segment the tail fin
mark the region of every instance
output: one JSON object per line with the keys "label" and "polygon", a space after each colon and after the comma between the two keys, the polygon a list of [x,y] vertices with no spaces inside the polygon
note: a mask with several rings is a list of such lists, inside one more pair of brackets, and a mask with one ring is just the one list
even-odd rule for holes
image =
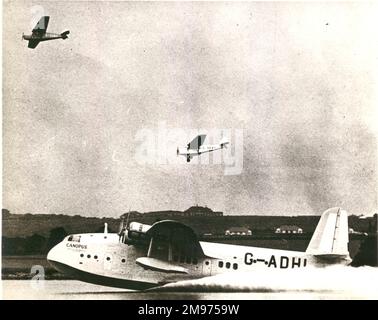
{"label": "tail fin", "polygon": [[229,142],[227,138],[223,138],[220,142],[220,144],[221,148],[226,147],[228,147],[226,146],[230,143]]}
{"label": "tail fin", "polygon": [[338,258],[350,259],[348,249],[349,236],[348,233],[348,217],[347,212],[338,207],[327,210],[323,213],[307,248],[306,253],[312,254],[321,258],[332,260]]}
{"label": "tail fin", "polygon": [[68,38],[68,33],[69,35],[70,31],[66,31],[62,33],[61,32],[62,39],[64,39]]}

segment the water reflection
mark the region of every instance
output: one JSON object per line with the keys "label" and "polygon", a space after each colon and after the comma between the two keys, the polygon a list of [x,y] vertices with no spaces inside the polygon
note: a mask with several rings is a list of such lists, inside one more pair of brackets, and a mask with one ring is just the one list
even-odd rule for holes
{"label": "water reflection", "polygon": [[87,300],[91,299],[142,300],[204,300],[208,299],[215,300],[296,299],[378,299],[378,268],[370,267],[329,267],[303,270],[272,270],[261,272],[239,273],[226,274],[194,280],[188,280],[166,285],[162,287],[140,292],[94,285],[73,280],[48,280],[44,281],[16,280],[8,280],[2,281],[4,299],[56,299],[60,300],[75,299]]}

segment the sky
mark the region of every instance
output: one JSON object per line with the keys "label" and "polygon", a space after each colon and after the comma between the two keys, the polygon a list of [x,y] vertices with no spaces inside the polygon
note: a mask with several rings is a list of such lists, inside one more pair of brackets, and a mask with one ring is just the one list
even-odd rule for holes
{"label": "sky", "polygon": [[[341,206],[350,213],[371,215],[378,211],[377,98],[377,41],[374,30],[378,30],[377,5],[368,3],[228,2],[114,2],[4,1],[3,6],[3,207],[14,213],[44,213],[116,217],[127,211],[184,210],[193,205],[206,206],[229,215],[318,215],[330,207]],[[207,133],[206,143],[217,143],[222,136],[230,139],[230,147],[187,163],[185,157],[176,157],[176,146],[185,146],[197,133]],[[50,15],[48,31],[59,33],[70,29],[69,39],[42,42],[32,51],[21,38],[22,33],[28,34],[42,15]]]}

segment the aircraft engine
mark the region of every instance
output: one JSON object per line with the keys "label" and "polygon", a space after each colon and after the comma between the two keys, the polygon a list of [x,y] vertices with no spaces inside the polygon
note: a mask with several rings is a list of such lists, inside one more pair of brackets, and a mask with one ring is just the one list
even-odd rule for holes
{"label": "aircraft engine", "polygon": [[146,233],[150,228],[152,226],[136,222],[131,222],[129,226],[125,231],[125,232],[123,236],[123,242],[129,244],[144,244],[149,242],[149,236],[146,235]]}

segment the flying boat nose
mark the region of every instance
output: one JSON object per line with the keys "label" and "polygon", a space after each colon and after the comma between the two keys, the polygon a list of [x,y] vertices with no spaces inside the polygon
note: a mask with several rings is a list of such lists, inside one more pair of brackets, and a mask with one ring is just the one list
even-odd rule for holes
{"label": "flying boat nose", "polygon": [[47,255],[47,259],[49,262],[52,261],[56,261],[58,257],[57,253],[57,249],[56,247],[58,246],[55,246],[51,249],[50,250]]}
{"label": "flying boat nose", "polygon": [[55,246],[48,252],[47,256],[47,260],[50,265],[56,270],[60,272],[65,273],[65,267],[67,263],[68,262],[65,262],[64,254],[62,254],[61,242],[59,244]]}

